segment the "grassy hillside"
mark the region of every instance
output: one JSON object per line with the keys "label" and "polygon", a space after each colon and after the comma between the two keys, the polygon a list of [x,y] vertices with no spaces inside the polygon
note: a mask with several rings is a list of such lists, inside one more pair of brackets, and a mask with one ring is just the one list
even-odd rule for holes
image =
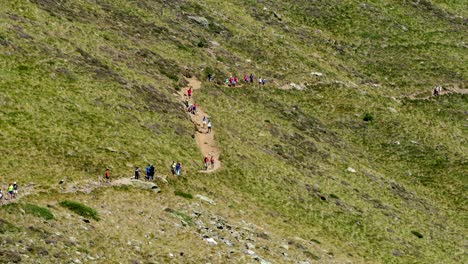
{"label": "grassy hillside", "polygon": [[[0,257],[7,262],[144,263],[244,263],[248,262],[279,263],[460,263],[468,261],[464,253],[467,170],[466,94],[456,93],[423,100],[437,83],[457,92],[467,88],[466,52],[467,24],[465,1],[304,1],[203,1],[45,0],[13,1],[0,2],[0,178],[3,191],[7,182],[18,181],[23,195],[18,203],[1,206]],[[193,138],[194,128],[174,94],[193,76],[204,81],[202,90],[194,98],[212,118],[223,165],[221,170],[211,174],[198,173],[203,158]],[[96,183],[108,166],[114,179],[131,177],[135,166],[143,167],[153,162],[159,175],[167,177],[168,183],[158,182],[161,192],[148,191],[146,185],[112,186]],[[223,86],[225,76],[251,74],[268,79],[267,86],[247,85],[235,90]],[[169,166],[174,159],[183,163],[184,176],[177,179],[170,175]],[[205,82],[208,71],[215,74],[215,82]],[[304,89],[279,89],[298,85]]]}

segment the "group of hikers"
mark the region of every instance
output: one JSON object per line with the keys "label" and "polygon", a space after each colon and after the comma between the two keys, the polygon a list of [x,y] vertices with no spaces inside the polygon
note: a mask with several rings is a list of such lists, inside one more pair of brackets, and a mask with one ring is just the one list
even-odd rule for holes
{"label": "group of hikers", "polygon": [[[225,84],[229,87],[234,87],[239,84],[240,84],[239,77],[237,76],[230,76],[225,79]],[[253,73],[249,74],[245,74],[243,80],[245,84],[252,83],[256,82],[255,81],[255,77]],[[265,78],[259,77],[258,80],[258,84],[261,85],[265,85],[267,81]],[[210,82],[214,80],[214,75],[211,73],[209,73],[207,77],[208,81]]]}
{"label": "group of hikers", "polygon": [[[189,87],[188,91],[187,89],[187,94],[184,94],[186,97],[183,102],[186,108],[187,108],[187,112],[193,114],[193,115],[197,115],[198,104],[194,102],[192,105],[189,100],[192,99],[193,92],[192,87]],[[203,116],[202,123],[202,125],[203,129],[207,128],[207,129],[206,133],[210,133],[212,128],[212,121],[205,116]]]}
{"label": "group of hikers", "polygon": [[433,96],[437,96],[441,94],[440,93],[442,92],[442,86],[436,86],[433,90]]}
{"label": "group of hikers", "polygon": [[15,183],[9,183],[8,188],[7,186],[7,191],[9,198],[6,198],[4,196],[3,192],[0,188],[0,204],[3,204],[3,199],[7,200],[11,200],[16,198],[18,194],[18,186],[17,182],[13,182]]}
{"label": "group of hikers", "polygon": [[[225,84],[229,87],[235,87],[238,83],[239,85],[239,77],[237,76],[230,76],[225,79]],[[255,77],[253,73],[249,74],[251,75],[245,74],[243,79],[245,84],[252,83],[254,83],[255,79]],[[265,85],[267,81],[267,80],[261,77],[259,77],[258,80],[258,84],[261,85]],[[209,80],[213,79],[212,78],[212,76],[210,77],[209,75]]]}
{"label": "group of hikers", "polygon": [[204,159],[204,169],[207,171],[210,166],[213,169],[214,168],[215,160],[213,155],[209,156],[211,157],[205,156]]}

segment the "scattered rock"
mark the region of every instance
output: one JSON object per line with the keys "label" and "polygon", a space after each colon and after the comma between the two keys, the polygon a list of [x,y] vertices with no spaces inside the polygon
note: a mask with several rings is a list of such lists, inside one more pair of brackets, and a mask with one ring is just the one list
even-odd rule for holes
{"label": "scattered rock", "polygon": [[47,244],[57,244],[57,240],[53,239],[46,239],[45,242]]}
{"label": "scattered rock", "polygon": [[317,72],[311,72],[311,75],[318,77],[323,76],[323,73]]}
{"label": "scattered rock", "polygon": [[247,243],[246,246],[247,249],[255,249],[256,248],[255,245],[251,244],[252,243]]}
{"label": "scattered rock", "polygon": [[163,183],[164,184],[168,184],[168,183],[167,179],[161,176],[156,176],[155,179],[159,182]]}
{"label": "scattered rock", "polygon": [[86,219],[81,219],[84,221],[82,222],[89,223],[90,223],[90,220]]}
{"label": "scattered rock", "polygon": [[205,27],[208,27],[209,26],[209,22],[205,17],[195,16],[188,16],[188,18],[192,20]]}
{"label": "scattered rock", "polygon": [[393,256],[400,257],[404,256],[404,252],[403,254],[402,252],[398,250],[395,250],[392,252]]}
{"label": "scattered rock", "polygon": [[423,235],[417,231],[411,231],[412,234],[419,238],[423,238]]}
{"label": "scattered rock", "polygon": [[118,151],[111,147],[106,147],[108,148],[104,148],[107,150],[114,153],[118,152]]}
{"label": "scattered rock", "polygon": [[289,250],[289,245],[284,244],[280,246],[282,248],[286,250]]}
{"label": "scattered rock", "polygon": [[1,250],[0,253],[0,258],[3,264],[4,263],[20,263],[22,259],[19,253],[11,251],[7,251]]}
{"label": "scattered rock", "polygon": [[349,167],[348,166],[347,171],[352,173],[356,173],[356,170],[351,167]]}
{"label": "scattered rock", "polygon": [[214,240],[216,239],[210,238],[206,238],[205,241],[206,241],[210,244],[213,245],[217,245],[218,243]]}
{"label": "scattered rock", "polygon": [[257,233],[256,236],[263,239],[268,240],[270,239],[270,237],[267,233],[263,232],[261,233]]}
{"label": "scattered rock", "polygon": [[213,205],[216,205],[216,202],[209,198],[205,196],[197,194],[198,195],[194,196],[202,201],[206,202]]}
{"label": "scattered rock", "polygon": [[274,12],[272,12],[275,17],[280,21],[282,21],[282,16],[276,12],[272,11]]}
{"label": "scattered rock", "polygon": [[289,85],[294,89],[298,90],[300,91],[305,90],[306,87],[303,85],[299,85],[295,83],[290,83]]}

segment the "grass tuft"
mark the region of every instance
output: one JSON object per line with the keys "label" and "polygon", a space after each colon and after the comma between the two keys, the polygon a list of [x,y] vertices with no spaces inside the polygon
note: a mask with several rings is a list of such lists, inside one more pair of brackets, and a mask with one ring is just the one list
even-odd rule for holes
{"label": "grass tuft", "polygon": [[193,195],[189,193],[185,193],[185,192],[179,190],[175,190],[174,193],[176,196],[180,196],[188,199],[193,199]]}
{"label": "grass tuft", "polygon": [[96,210],[92,208],[82,204],[74,201],[65,200],[61,202],[60,201],[60,205],[72,211],[81,216],[85,217],[89,217],[97,221],[101,220],[100,219]]}
{"label": "grass tuft", "polygon": [[54,216],[51,211],[47,208],[42,207],[32,204],[24,204],[22,207],[26,213],[31,214],[35,216],[43,218],[46,220],[50,220],[54,219]]}

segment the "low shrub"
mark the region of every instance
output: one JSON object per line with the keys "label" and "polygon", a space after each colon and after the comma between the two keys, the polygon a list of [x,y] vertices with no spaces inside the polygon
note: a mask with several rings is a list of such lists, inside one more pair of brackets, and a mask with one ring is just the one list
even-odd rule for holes
{"label": "low shrub", "polygon": [[100,219],[96,210],[92,208],[77,202],[67,200],[63,200],[65,201],[60,202],[60,205],[68,209],[81,216],[85,217],[89,217],[97,221],[101,220]]}

